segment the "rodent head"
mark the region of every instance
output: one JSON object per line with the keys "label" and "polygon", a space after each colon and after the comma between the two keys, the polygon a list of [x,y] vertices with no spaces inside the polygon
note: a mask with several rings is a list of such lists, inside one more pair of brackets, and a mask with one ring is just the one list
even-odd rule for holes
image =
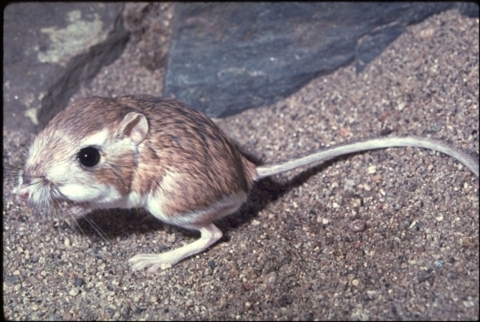
{"label": "rodent head", "polygon": [[118,104],[115,100],[96,97],[80,101],[71,105],[55,116],[37,137],[30,149],[24,170],[20,173],[19,184],[15,192],[36,206],[49,206],[59,201],[66,201],[73,203],[87,204],[94,207],[114,207],[129,191],[137,160],[138,148],[148,134],[149,125],[145,116],[130,107]]}

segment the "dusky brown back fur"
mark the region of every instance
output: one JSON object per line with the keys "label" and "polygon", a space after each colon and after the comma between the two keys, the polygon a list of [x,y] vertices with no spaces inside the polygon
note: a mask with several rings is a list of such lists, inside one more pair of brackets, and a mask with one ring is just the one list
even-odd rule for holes
{"label": "dusky brown back fur", "polygon": [[[115,169],[101,171],[97,174],[102,182],[115,185],[123,193],[134,191],[141,195],[158,190],[166,201],[162,210],[166,215],[173,216],[204,208],[228,195],[243,191],[248,193],[252,185],[255,174],[255,166],[243,157],[228,138],[216,124],[203,114],[178,101],[145,95],[133,95],[116,98],[105,98],[95,97],[86,99],[73,104],[53,118],[47,127],[59,130],[72,138],[82,138],[106,128],[115,129],[127,113],[134,111],[145,115],[149,124],[148,134],[139,147],[138,155],[131,156],[130,161],[128,155],[122,156],[112,164]],[[174,185],[162,185],[163,179],[167,173],[175,174],[176,180],[171,181]]]}

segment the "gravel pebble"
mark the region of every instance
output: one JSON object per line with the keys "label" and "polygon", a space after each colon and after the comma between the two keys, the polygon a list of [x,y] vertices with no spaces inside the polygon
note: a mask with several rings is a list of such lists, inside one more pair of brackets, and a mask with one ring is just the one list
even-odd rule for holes
{"label": "gravel pebble", "polygon": [[366,224],[364,220],[355,220],[349,224],[350,229],[354,232],[361,232],[365,230],[366,228]]}

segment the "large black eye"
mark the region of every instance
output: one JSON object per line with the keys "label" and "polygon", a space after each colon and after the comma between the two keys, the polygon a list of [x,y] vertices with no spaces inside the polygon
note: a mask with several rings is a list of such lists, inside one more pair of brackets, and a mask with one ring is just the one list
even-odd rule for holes
{"label": "large black eye", "polygon": [[92,147],[88,147],[81,149],[79,153],[78,154],[78,158],[81,164],[85,166],[86,167],[92,167],[96,165],[99,161],[100,159],[100,154],[98,150],[96,148]]}

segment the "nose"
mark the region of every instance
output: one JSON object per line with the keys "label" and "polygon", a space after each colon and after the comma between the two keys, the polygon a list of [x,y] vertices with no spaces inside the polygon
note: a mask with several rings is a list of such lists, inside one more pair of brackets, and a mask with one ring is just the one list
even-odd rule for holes
{"label": "nose", "polygon": [[29,197],[29,193],[27,192],[21,192],[19,195],[21,198],[26,199]]}

